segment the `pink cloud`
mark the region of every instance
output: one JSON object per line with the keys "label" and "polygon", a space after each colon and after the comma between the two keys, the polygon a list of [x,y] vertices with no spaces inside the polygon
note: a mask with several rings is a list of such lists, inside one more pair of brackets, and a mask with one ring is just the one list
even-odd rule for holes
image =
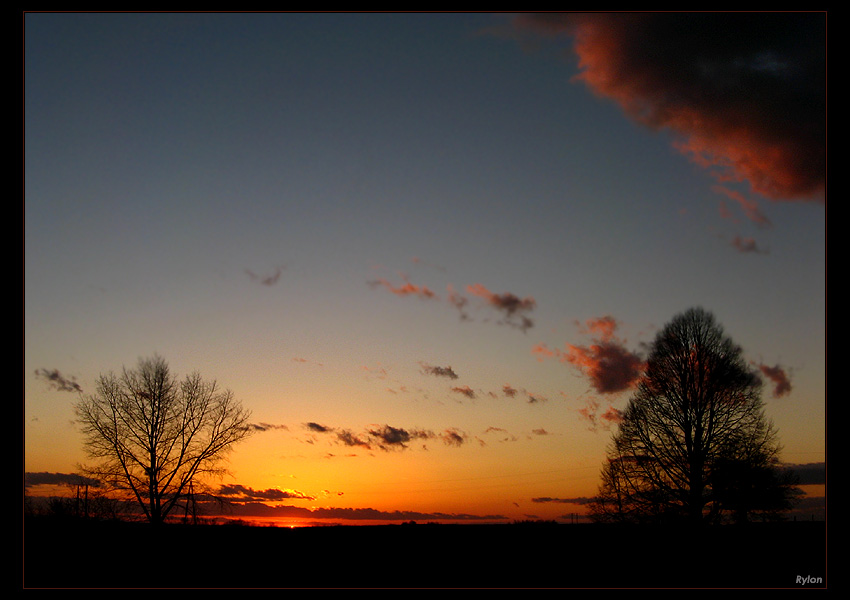
{"label": "pink cloud", "polygon": [[[473,296],[482,299],[486,307],[494,309],[502,314],[502,318],[497,323],[513,326],[525,331],[532,327],[534,323],[528,315],[536,306],[536,301],[531,297],[521,298],[513,293],[494,293],[481,284],[477,283],[466,286],[466,291]],[[382,287],[399,296],[411,296],[427,299],[441,300],[439,296],[427,286],[413,284],[406,275],[402,274],[403,283],[396,285],[384,278],[379,278],[366,282],[372,287]],[[459,311],[462,321],[472,320],[467,309],[470,303],[470,299],[459,292],[450,283],[447,287],[446,303]]]}
{"label": "pink cloud", "polygon": [[[761,226],[768,226],[771,224],[769,220],[761,211],[756,201],[751,199],[747,198],[741,193],[721,185],[717,185],[712,188],[715,192],[724,195],[738,204],[749,220]],[[729,214],[725,207],[721,207],[721,212],[725,215]]]}
{"label": "pink cloud", "polygon": [[532,352],[541,360],[552,358],[573,366],[580,370],[590,381],[592,386],[598,393],[609,394],[622,392],[633,388],[641,376],[644,366],[644,360],[637,354],[627,349],[623,340],[618,339],[615,335],[617,323],[613,317],[608,316],[587,320],[584,331],[596,336],[594,343],[583,345],[565,344],[565,349],[551,349],[543,343],[533,347]]}
{"label": "pink cloud", "polygon": [[632,388],[640,377],[643,367],[643,361],[635,354],[628,350],[617,341],[607,341],[587,346],[578,346],[567,343],[566,350],[561,355],[561,360],[578,368],[590,378],[593,387],[600,393],[615,393],[624,391]]}
{"label": "pink cloud", "polygon": [[746,181],[753,192],[774,200],[809,199],[823,192],[826,168],[826,17],[815,13],[543,13],[518,17],[519,28],[549,35],[570,34],[580,70],[577,78],[596,94],[615,101],[629,117],[653,129],[666,129],[678,137],[675,147],[723,182]]}
{"label": "pink cloud", "polygon": [[521,298],[512,293],[496,293],[491,291],[481,284],[472,284],[467,286],[467,291],[471,294],[483,299],[490,306],[499,311],[503,312],[506,318],[505,322],[517,326],[522,329],[525,330],[533,326],[533,321],[525,314],[531,311],[536,307],[536,301],[531,297]]}
{"label": "pink cloud", "polygon": [[396,286],[392,284],[385,279],[381,278],[371,282],[370,285],[377,286],[379,285],[384,287],[394,294],[401,296],[417,296],[426,299],[436,299],[437,295],[427,287],[416,285],[411,283],[406,276],[402,275],[403,284]]}
{"label": "pink cloud", "polygon": [[604,340],[608,340],[612,339],[616,330],[618,325],[616,319],[611,316],[600,317],[588,319],[585,323],[584,333],[593,334]]}
{"label": "pink cloud", "polygon": [[472,399],[476,397],[474,390],[468,386],[459,386],[457,387],[452,387],[451,390],[456,393],[460,394]]}
{"label": "pink cloud", "polygon": [[774,385],[773,392],[773,396],[778,398],[786,395],[790,393],[792,389],[790,378],[788,374],[784,368],[778,365],[772,367],[767,365],[762,364],[758,366],[762,374],[770,380]]}
{"label": "pink cloud", "polygon": [[622,422],[623,416],[622,411],[610,405],[603,413],[599,413],[600,407],[599,402],[595,400],[588,400],[584,406],[578,409],[579,415],[589,423],[589,428],[594,432],[600,425],[605,431],[614,426]]}

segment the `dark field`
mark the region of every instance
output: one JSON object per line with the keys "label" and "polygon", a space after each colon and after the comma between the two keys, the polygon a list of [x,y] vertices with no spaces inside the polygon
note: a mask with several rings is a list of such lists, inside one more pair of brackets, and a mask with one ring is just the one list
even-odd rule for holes
{"label": "dark field", "polygon": [[721,587],[786,588],[826,587],[826,527],[824,522],[720,527],[695,533],[684,528],[535,524],[491,525],[401,525],[303,528],[295,529],[237,526],[165,526],[158,533],[141,524],[65,522],[45,518],[24,521],[23,588],[141,588],[174,587],[203,588],[613,588],[717,588]]}

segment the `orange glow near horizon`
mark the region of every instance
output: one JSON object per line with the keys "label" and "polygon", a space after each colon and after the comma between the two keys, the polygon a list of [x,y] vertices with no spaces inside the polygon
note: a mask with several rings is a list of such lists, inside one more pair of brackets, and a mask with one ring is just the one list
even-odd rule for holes
{"label": "orange glow near horizon", "polygon": [[778,429],[783,462],[800,466],[826,461],[825,114],[825,15],[798,13],[243,13],[26,13],[25,18],[24,476],[53,483],[67,481],[88,461],[73,407],[80,397],[95,393],[99,379],[157,354],[179,381],[193,372],[227,390],[250,412],[250,436],[225,457],[223,478],[206,483],[226,500],[247,505],[232,517],[303,527],[308,523],[572,521],[596,492],[608,448],[658,332],[674,316],[697,305],[713,313],[764,383],[765,414]]}

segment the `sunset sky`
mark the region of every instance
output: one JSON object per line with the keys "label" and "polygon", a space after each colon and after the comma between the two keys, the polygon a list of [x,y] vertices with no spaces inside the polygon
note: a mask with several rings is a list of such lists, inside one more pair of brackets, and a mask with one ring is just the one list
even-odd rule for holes
{"label": "sunset sky", "polygon": [[135,366],[139,358],[160,354],[180,377],[194,371],[232,390],[252,414],[255,434],[233,452],[222,490],[236,499],[286,506],[277,513],[323,522],[330,518],[565,519],[596,492],[605,451],[641,360],[659,327],[693,305],[710,310],[763,376],[766,412],[778,428],[787,464],[824,463],[826,410],[826,14],[590,14],[25,14],[24,382],[25,472],[62,476],[86,461],[71,409],[79,393],[92,393],[97,375]]}

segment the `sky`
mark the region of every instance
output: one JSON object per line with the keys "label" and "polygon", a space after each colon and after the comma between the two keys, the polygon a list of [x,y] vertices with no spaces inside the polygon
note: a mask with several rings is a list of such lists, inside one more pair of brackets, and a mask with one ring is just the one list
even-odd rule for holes
{"label": "sky", "polygon": [[253,506],[242,513],[323,523],[334,519],[498,521],[572,519],[596,491],[605,451],[654,334],[677,314],[697,305],[711,312],[763,377],[765,412],[778,429],[786,464],[822,466],[826,458],[826,13],[501,14],[481,13],[24,13],[24,468],[37,482],[58,481],[87,461],[72,409],[80,394],[92,393],[98,375],[134,367],[140,358],[160,355],[179,377],[197,372],[231,390],[252,414],[253,435],[230,454],[220,493]]}

